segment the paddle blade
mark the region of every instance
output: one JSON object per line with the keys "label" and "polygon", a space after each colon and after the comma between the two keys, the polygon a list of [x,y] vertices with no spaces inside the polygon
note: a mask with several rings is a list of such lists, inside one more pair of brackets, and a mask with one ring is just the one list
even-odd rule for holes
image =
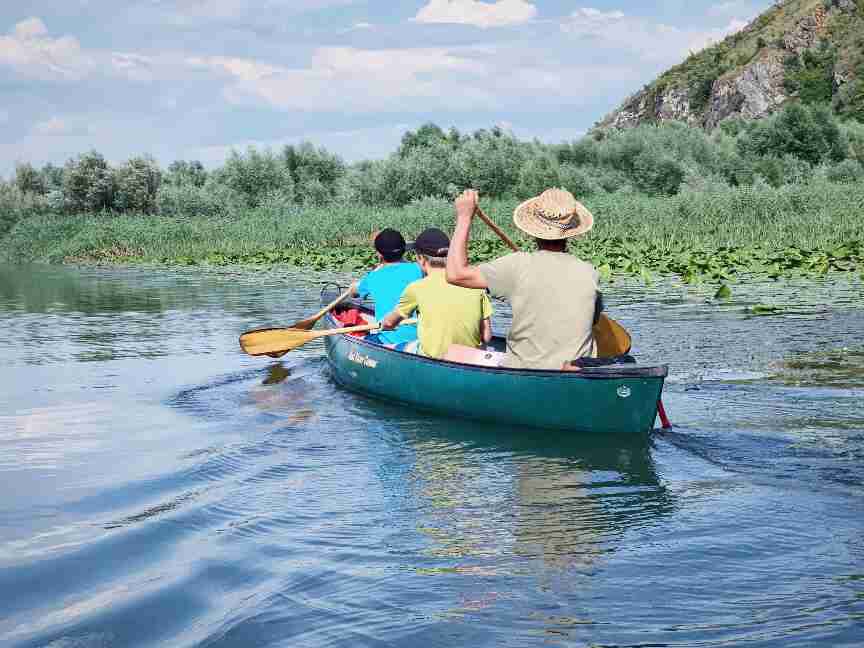
{"label": "paddle blade", "polygon": [[323,313],[300,321],[293,324],[288,328],[302,330],[307,331],[312,329],[325,313]]}
{"label": "paddle blade", "polygon": [[603,314],[601,314],[598,322],[594,325],[593,330],[595,341],[597,345],[598,357],[603,358],[610,358],[626,354],[630,352],[632,345],[632,341],[630,335],[620,324]]}
{"label": "paddle blade", "polygon": [[320,336],[315,332],[311,332],[295,329],[286,329],[266,329],[244,333],[240,338],[240,345],[244,352],[252,356],[269,355],[276,358],[276,354],[282,355],[303,345],[309,341]]}

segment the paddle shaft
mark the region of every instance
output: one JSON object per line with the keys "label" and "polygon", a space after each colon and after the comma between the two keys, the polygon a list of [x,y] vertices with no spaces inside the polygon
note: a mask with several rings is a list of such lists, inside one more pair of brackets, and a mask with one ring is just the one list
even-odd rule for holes
{"label": "paddle shaft", "polygon": [[353,288],[349,288],[335,300],[322,309],[315,315],[309,319],[317,322],[319,320],[331,310],[337,306],[346,299],[350,297],[353,292]]}
{"label": "paddle shaft", "polygon": [[520,251],[520,248],[508,237],[506,233],[502,230],[487,216],[479,205],[476,205],[476,214],[483,220],[486,225],[496,233],[503,242],[515,252]]}
{"label": "paddle shaft", "polygon": [[[361,332],[369,332],[382,329],[379,322],[374,324],[353,326],[335,329],[324,329],[324,330],[308,332],[308,342],[313,339],[335,335],[347,334]],[[400,322],[397,326],[410,325],[417,324],[418,319],[407,319]]]}

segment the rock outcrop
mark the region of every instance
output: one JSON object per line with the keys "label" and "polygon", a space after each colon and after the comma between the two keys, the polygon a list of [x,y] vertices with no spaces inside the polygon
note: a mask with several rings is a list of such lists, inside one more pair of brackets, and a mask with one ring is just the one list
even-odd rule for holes
{"label": "rock outcrop", "polygon": [[755,119],[767,116],[785,103],[788,98],[784,85],[785,72],[782,55],[775,52],[766,52],[737,72],[726,76],[714,82],[706,111],[702,121],[705,127],[712,129],[725,119],[734,116],[750,119]]}
{"label": "rock outcrop", "polygon": [[[728,37],[725,41],[691,57],[684,63],[662,75],[653,83],[630,97],[617,109],[596,125],[600,128],[630,128],[641,124],[674,120],[711,129],[729,117],[756,119],[769,115],[797,97],[794,86],[787,83],[791,56],[806,61],[805,53],[820,51],[825,45],[838,53],[833,69],[827,69],[835,96],[848,95],[854,84],[864,84],[864,54],[859,40],[864,31],[864,0],[781,0],[738,33]],[[834,23],[846,27],[832,31]]]}

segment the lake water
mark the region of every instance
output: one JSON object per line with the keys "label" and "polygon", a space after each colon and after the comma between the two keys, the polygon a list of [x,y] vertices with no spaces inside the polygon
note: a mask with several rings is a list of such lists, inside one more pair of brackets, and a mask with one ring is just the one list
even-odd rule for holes
{"label": "lake water", "polygon": [[[488,426],[432,417],[353,395],[332,384],[319,342],[276,361],[242,356],[236,337],[247,328],[286,323],[315,312],[323,277],[285,272],[185,272],[47,267],[0,268],[0,646],[9,647],[94,648],[129,646],[447,646],[863,646],[864,628],[864,288],[857,278],[735,286],[733,300],[711,303],[712,289],[687,288],[670,281],[650,287],[618,283],[605,289],[611,313],[633,332],[640,361],[669,363],[671,373],[664,399],[675,429],[649,438],[570,438],[566,434]],[[747,310],[755,304],[782,305],[781,313],[757,317]],[[506,309],[499,307],[496,328],[507,326]]]}

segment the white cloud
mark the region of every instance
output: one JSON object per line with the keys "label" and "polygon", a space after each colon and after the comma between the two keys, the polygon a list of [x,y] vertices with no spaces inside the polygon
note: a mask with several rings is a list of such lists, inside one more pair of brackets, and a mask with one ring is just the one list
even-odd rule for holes
{"label": "white cloud", "polygon": [[[219,57],[191,58],[186,61],[191,67],[206,68],[228,76],[234,82],[225,89],[225,97],[234,103],[262,102],[284,109],[341,109],[359,111],[401,109],[400,101],[421,98],[437,102],[448,97],[444,86],[461,77],[482,75],[487,68],[478,60],[460,56],[442,48],[365,50],[348,47],[324,47],[314,52],[310,66],[306,68],[288,68],[248,59]],[[465,87],[464,97],[470,96],[473,89]]]}
{"label": "white cloud", "polygon": [[112,52],[109,56],[111,71],[115,74],[126,78],[130,80],[143,81],[153,80],[154,76],[154,60],[150,57],[130,53]]}
{"label": "white cloud", "polygon": [[35,124],[32,131],[34,135],[45,136],[71,136],[84,135],[88,134],[89,130],[86,126],[71,123],[68,121],[55,116],[47,120]]}
{"label": "white cloud", "polygon": [[0,37],[0,64],[13,68],[16,72],[25,77],[43,80],[78,80],[85,77],[94,64],[93,58],[83,51],[78,40],[70,36],[51,38],[44,23],[38,18],[33,17],[17,23],[8,35]]}
{"label": "white cloud", "polygon": [[562,63],[543,56],[530,56],[523,50],[504,51],[494,47],[464,46],[455,48],[431,48],[366,50],[348,47],[321,48],[315,51],[309,66],[302,68],[287,68],[256,60],[221,57],[199,57],[187,59],[187,65],[227,79],[222,95],[231,103],[271,106],[282,110],[335,111],[342,113],[397,113],[402,111],[454,110],[458,111],[483,110],[499,111],[503,106],[522,107],[527,96],[533,106],[575,106],[601,97],[613,87],[618,90],[640,80],[640,72],[628,63]]}
{"label": "white cloud", "polygon": [[732,18],[728,24],[722,27],[707,31],[694,33],[691,38],[688,50],[694,52],[699,51],[709,46],[720,42],[728,36],[739,31],[748,25],[750,21],[737,18]]}
{"label": "white cloud", "polygon": [[15,25],[13,32],[15,36],[21,39],[33,38],[41,36],[47,35],[47,28],[42,20],[36,17],[31,17],[20,22]]}
{"label": "white cloud", "polygon": [[201,21],[218,21],[235,20],[239,18],[259,20],[263,22],[272,21],[275,13],[286,15],[297,15],[302,13],[355,3],[358,0],[259,0],[253,3],[246,0],[151,0],[150,4],[144,4],[136,9],[149,13],[155,12],[159,17],[161,22],[176,24],[189,24],[200,25]]}
{"label": "white cloud", "polygon": [[571,15],[569,20],[564,23],[564,30],[569,32],[584,31],[591,31],[602,29],[607,25],[625,19],[625,14],[618,10],[605,12],[594,8],[587,7],[576,9]]}
{"label": "white cloud", "polygon": [[414,20],[421,23],[449,23],[473,25],[481,28],[498,27],[526,23],[536,16],[537,10],[535,5],[525,0],[498,0],[494,2],[485,2],[478,0],[429,0],[429,3],[419,10]]}
{"label": "white cloud", "polygon": [[733,19],[725,26],[709,30],[681,28],[636,17],[628,16],[620,11],[602,11],[591,8],[580,8],[561,23],[561,31],[575,37],[590,38],[592,42],[622,52],[637,53],[644,61],[654,61],[664,65],[671,65],[681,62],[689,53],[699,51],[748,25],[746,20]]}
{"label": "white cloud", "polygon": [[753,0],[728,0],[730,1],[719,2],[710,6],[707,11],[708,15],[714,17],[724,17],[732,15],[753,15],[765,7],[766,2],[759,2],[755,6]]}

